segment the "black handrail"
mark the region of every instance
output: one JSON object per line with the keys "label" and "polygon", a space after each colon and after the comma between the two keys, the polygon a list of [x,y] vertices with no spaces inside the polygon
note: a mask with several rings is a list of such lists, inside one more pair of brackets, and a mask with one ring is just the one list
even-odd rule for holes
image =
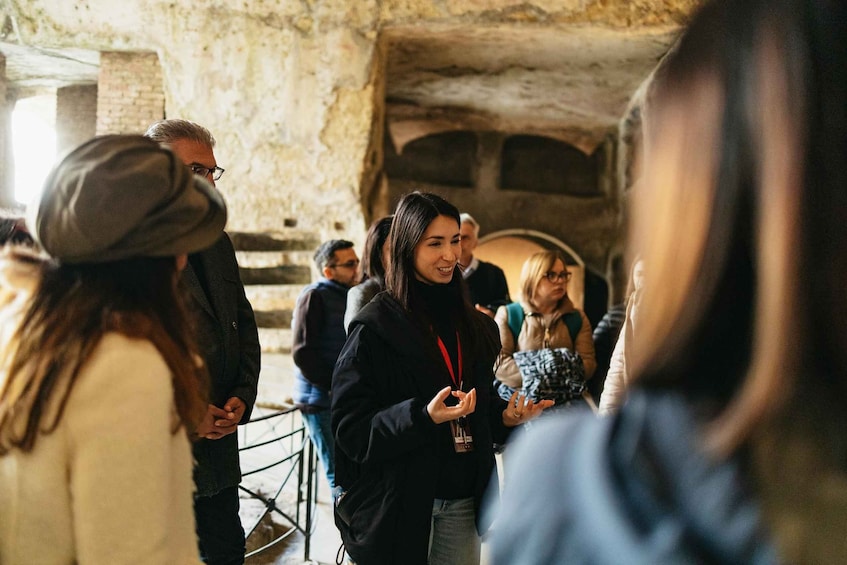
{"label": "black handrail", "polygon": [[[248,553],[245,557],[250,557],[264,552],[296,532],[300,532],[305,537],[304,558],[309,561],[313,529],[314,509],[317,502],[316,475],[316,454],[296,408],[292,407],[255,416],[239,431],[240,453],[262,448],[265,454],[270,454],[271,461],[255,468],[246,469],[242,456],[242,477],[257,475],[283,466],[284,475],[279,485],[271,496],[264,495],[249,488],[242,483],[238,488],[250,497],[263,503],[266,509],[249,528],[245,526],[245,533],[248,540],[265,517],[272,513],[282,517],[289,527],[268,543]],[[296,504],[292,515],[281,508],[277,502],[284,489],[291,484],[292,479],[296,480]],[[264,422],[268,429],[255,435],[254,431],[259,422]],[[301,522],[301,506],[305,509],[304,516]]]}

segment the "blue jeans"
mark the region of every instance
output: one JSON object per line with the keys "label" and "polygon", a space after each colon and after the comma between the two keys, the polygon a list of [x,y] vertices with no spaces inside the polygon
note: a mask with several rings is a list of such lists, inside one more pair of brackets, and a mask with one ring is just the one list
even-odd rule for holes
{"label": "blue jeans", "polygon": [[315,413],[307,413],[301,412],[301,416],[310,438],[317,451],[317,454],[324,469],[334,498],[336,497],[336,490],[334,467],[334,441],[331,430],[330,419],[330,410],[326,409]]}
{"label": "blue jeans", "polygon": [[480,542],[475,523],[474,498],[451,500],[435,499],[433,504],[429,550],[429,565],[479,565],[480,559]]}

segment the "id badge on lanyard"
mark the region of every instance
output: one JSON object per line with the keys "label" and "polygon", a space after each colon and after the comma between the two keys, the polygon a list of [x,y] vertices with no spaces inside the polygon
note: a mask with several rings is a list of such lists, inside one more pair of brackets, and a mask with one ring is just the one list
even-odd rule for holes
{"label": "id badge on lanyard", "polygon": [[[474,451],[473,441],[473,437],[471,432],[469,419],[463,416],[458,419],[449,422],[453,441],[453,445],[455,453],[467,453]],[[458,379],[448,353],[444,344],[439,336],[437,339],[438,344],[451,378],[457,390],[461,390],[462,384],[462,351],[459,336],[457,331],[458,369]]]}

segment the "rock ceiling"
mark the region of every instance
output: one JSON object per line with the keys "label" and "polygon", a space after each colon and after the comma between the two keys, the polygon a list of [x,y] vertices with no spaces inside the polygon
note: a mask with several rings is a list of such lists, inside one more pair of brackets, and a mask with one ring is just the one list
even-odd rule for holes
{"label": "rock ceiling", "polygon": [[539,133],[563,139],[590,153],[620,121],[631,98],[669,48],[677,34],[677,30],[620,31],[594,27],[554,28],[503,28],[405,29],[388,31],[386,96],[390,129],[397,148],[423,134],[452,129],[491,129],[508,132]]}
{"label": "rock ceiling", "polygon": [[81,49],[52,49],[27,46],[6,42],[0,42],[0,51],[6,56],[6,78],[9,88],[17,95],[24,95],[29,91],[35,91],[76,84],[93,84],[97,82],[99,63],[99,52]]}
{"label": "rock ceiling", "polygon": [[[623,30],[589,26],[556,27],[491,25],[480,26],[387,27],[383,35],[386,55],[386,112],[389,128],[398,150],[410,140],[439,131],[465,129],[544,134],[567,141],[589,153],[616,127],[633,95],[670,46],[678,32],[676,28],[666,27]],[[0,49],[6,56],[6,73],[11,93],[24,96],[28,91],[97,81],[99,53],[81,49],[46,49],[0,41]]]}

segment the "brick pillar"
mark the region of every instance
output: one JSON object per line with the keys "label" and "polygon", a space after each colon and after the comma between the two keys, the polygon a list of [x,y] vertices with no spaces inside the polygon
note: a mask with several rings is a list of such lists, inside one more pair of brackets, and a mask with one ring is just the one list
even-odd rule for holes
{"label": "brick pillar", "polygon": [[14,190],[14,163],[12,149],[10,142],[11,137],[11,117],[12,105],[7,100],[6,57],[0,52],[0,206],[11,207],[15,205]]}
{"label": "brick pillar", "polygon": [[97,126],[98,87],[94,85],[77,85],[59,88],[56,94],[56,121],[57,155],[62,155],[95,135]]}
{"label": "brick pillar", "polygon": [[163,119],[165,105],[162,70],[156,53],[124,52],[101,52],[97,101],[97,134],[118,133],[128,133],[143,134],[152,122]]}

